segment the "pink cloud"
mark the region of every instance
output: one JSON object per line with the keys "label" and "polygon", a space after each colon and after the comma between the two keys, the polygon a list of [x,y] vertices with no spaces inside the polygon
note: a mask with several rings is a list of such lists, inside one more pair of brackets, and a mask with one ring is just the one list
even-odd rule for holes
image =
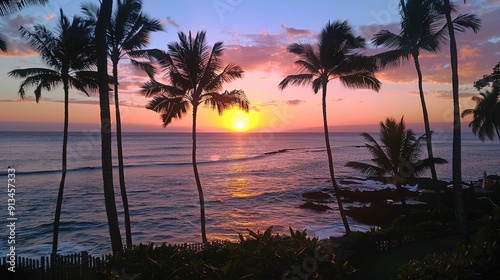
{"label": "pink cloud", "polygon": [[295,100],[287,100],[284,102],[286,105],[293,106],[297,106],[303,103],[305,103],[305,101],[303,100],[293,99]]}
{"label": "pink cloud", "polygon": [[293,28],[292,27],[288,27],[285,25],[281,25],[281,29],[282,29],[287,39],[290,41],[296,40],[298,38],[313,38],[317,35],[314,31],[310,30]]}

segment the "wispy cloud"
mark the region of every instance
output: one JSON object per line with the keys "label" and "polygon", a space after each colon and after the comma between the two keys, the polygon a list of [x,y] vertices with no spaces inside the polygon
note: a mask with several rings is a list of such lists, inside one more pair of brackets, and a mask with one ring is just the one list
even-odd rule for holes
{"label": "wispy cloud", "polygon": [[171,18],[173,17],[168,16],[166,17],[167,23],[168,24],[174,27],[175,28],[179,29],[180,27],[178,23]]}
{"label": "wispy cloud", "polygon": [[35,18],[21,15],[20,14],[16,16],[6,17],[0,17],[0,30],[2,30],[2,35],[7,41],[8,46],[8,50],[6,53],[0,52],[0,57],[4,56],[11,57],[36,56],[38,55],[30,46],[26,39],[22,38],[18,29],[22,26],[26,28],[30,28],[37,22]]}

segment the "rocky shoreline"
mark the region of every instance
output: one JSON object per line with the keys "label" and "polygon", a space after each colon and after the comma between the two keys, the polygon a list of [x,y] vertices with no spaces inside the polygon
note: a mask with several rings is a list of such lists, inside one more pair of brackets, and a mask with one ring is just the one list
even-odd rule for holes
{"label": "rocky shoreline", "polygon": [[[346,214],[358,222],[369,225],[387,225],[402,213],[402,206],[397,192],[394,186],[387,185],[386,178],[377,178],[373,177],[367,179],[351,178],[338,181],[341,186],[340,193]],[[410,187],[404,188],[404,193],[409,210],[424,210],[436,208],[436,198],[435,187],[436,183],[431,178],[414,178],[408,182]],[[302,196],[303,202],[299,207],[320,212],[331,210],[330,204],[335,202],[333,189],[325,188],[318,191],[303,192]],[[483,180],[480,180],[468,183],[464,183],[464,202],[471,207],[488,207],[488,205],[477,205],[483,203],[478,197],[483,196],[481,186]],[[452,207],[452,189],[447,187],[451,183],[444,181],[438,181],[438,185],[441,190],[441,203],[446,207]],[[488,192],[500,192],[500,188],[493,186]],[[376,182],[382,183],[375,187],[367,188],[366,185],[376,185]],[[489,183],[498,177],[492,178],[487,177]]]}

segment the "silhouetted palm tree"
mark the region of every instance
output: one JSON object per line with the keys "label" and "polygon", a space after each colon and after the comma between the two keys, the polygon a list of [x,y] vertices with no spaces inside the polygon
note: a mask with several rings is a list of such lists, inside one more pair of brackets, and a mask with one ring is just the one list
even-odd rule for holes
{"label": "silhouetted palm tree", "polygon": [[[428,156],[432,159],[434,157],[432,147],[432,135],[422,82],[423,82],[419,58],[419,54],[423,50],[431,52],[435,52],[439,51],[442,45],[447,42],[448,32],[446,22],[443,22],[444,18],[441,0],[410,0],[406,1],[400,0],[401,30],[399,34],[395,34],[387,30],[383,30],[374,35],[373,41],[375,45],[382,46],[393,49],[377,56],[382,59],[382,64],[407,60],[413,58],[418,78],[418,82],[419,94],[422,108]],[[470,20],[470,15],[461,15],[453,21],[454,25],[462,31],[475,26],[475,22]],[[437,181],[437,173],[434,165],[430,167],[432,179]],[[439,198],[439,190],[436,186],[436,192]],[[438,199],[438,206],[440,202]]]}
{"label": "silhouetted palm tree", "polygon": [[365,48],[365,39],[354,35],[350,27],[346,21],[342,22],[337,21],[333,23],[329,22],[322,31],[319,37],[319,42],[317,46],[313,46],[308,44],[296,43],[289,46],[288,51],[299,56],[299,60],[295,62],[300,68],[301,73],[288,76],[280,82],[279,87],[282,91],[289,85],[307,85],[311,84],[315,95],[322,88],[322,102],[324,133],[327,151],[330,175],[343,223],[346,230],[346,234],[350,234],[350,229],[342,204],[338,188],[334,174],[333,162],[330,143],[327,119],[326,100],[328,82],[333,79],[339,79],[344,86],[351,88],[367,88],[379,91],[381,83],[375,78],[374,73],[377,69],[376,64],[371,58],[359,54],[358,51]]}
{"label": "silhouetted palm tree", "polygon": [[473,86],[479,91],[485,87],[489,87],[493,90],[500,90],[500,62],[495,65],[491,74],[485,75],[480,79],[474,82]]}
{"label": "silhouetted palm tree", "polygon": [[123,245],[119,228],[118,216],[116,206],[113,182],[112,149],[111,128],[111,120],[109,102],[108,73],[107,66],[107,31],[110,23],[113,6],[112,0],[102,0],[99,15],[95,27],[96,52],[97,60],[99,92],[100,117],[101,127],[101,154],[103,181],[104,197],[112,248],[113,252],[118,252],[123,249]]}
{"label": "silhouetted palm tree", "polygon": [[369,142],[365,145],[371,153],[373,164],[362,162],[349,161],[345,166],[353,168],[367,175],[384,177],[389,176],[388,181],[396,185],[404,211],[407,215],[408,211],[402,185],[406,183],[407,179],[415,177],[427,170],[434,164],[448,163],[444,159],[436,158],[419,159],[421,152],[421,141],[426,135],[417,138],[412,130],[406,128],[402,117],[398,124],[394,118],[387,118],[384,122],[380,122],[380,144],[372,136],[367,133],[360,134]]}
{"label": "silhouetted palm tree", "polygon": [[72,22],[60,11],[60,17],[57,29],[53,32],[42,25],[36,25],[33,32],[21,27],[21,34],[30,41],[32,47],[40,53],[42,60],[52,69],[44,68],[17,69],[9,72],[9,76],[24,79],[19,89],[19,95],[24,98],[26,88],[34,85],[36,101],[40,99],[42,90],[50,91],[62,84],[64,92],[64,130],[62,156],[62,174],[58,194],[54,223],[53,252],[57,254],[59,225],[67,167],[67,148],[69,111],[68,113],[69,99],[69,89],[72,87],[87,94],[87,89],[97,90],[95,71],[89,71],[95,67],[95,57],[89,24],[78,17],[74,17]]}
{"label": "silhouetted palm tree", "polygon": [[35,5],[43,5],[49,2],[47,1],[49,0],[0,0],[0,16],[3,16],[20,10],[24,8],[25,7]]}
{"label": "silhouetted palm tree", "polygon": [[[18,11],[27,6],[41,4],[39,5],[44,5],[49,1],[47,0],[0,0],[0,16],[3,16]],[[5,52],[6,50],[7,52],[7,44],[3,36],[0,36],[0,50]]]}
{"label": "silhouetted palm tree", "polygon": [[[455,10],[450,0],[443,0],[443,11],[445,15],[448,29],[450,45],[450,56],[452,75],[453,116],[453,125],[452,164],[452,175],[454,195],[455,214],[459,230],[460,239],[462,243],[468,243],[470,239],[466,226],[465,210],[463,205],[462,192],[461,154],[461,127],[460,118],[459,95],[458,59],[457,47],[455,35],[455,30],[460,31],[459,27],[454,26],[451,15]],[[479,30],[480,24],[480,19],[473,15],[473,20],[477,23],[473,30],[475,33]]]}
{"label": "silhouetted palm tree", "polygon": [[495,132],[500,141],[500,63],[497,63],[493,69],[493,73],[484,76],[480,79],[474,82],[474,87],[479,91],[486,87],[490,88],[484,93],[480,92],[480,96],[475,96],[471,99],[476,102],[476,107],[473,109],[467,109],[462,112],[462,117],[472,114],[473,115],[473,119],[469,125],[472,129],[473,133],[478,136],[483,142],[487,136],[491,140],[493,140],[493,135]]}
{"label": "silhouetted palm tree", "polygon": [[[129,58],[133,65],[152,73],[152,66],[148,63],[135,60],[132,57],[151,57],[150,50],[142,50],[149,42],[149,36],[151,32],[164,30],[163,29],[159,20],[150,18],[142,12],[142,0],[116,0],[116,8],[111,19],[107,34],[108,54],[112,63],[116,120],[117,154],[118,156],[119,178],[121,194],[124,210],[126,241],[128,247],[132,246],[131,228],[129,210],[125,182],[122,142],[121,115],[120,116],[119,95],[118,64],[122,58]],[[99,7],[91,3],[82,6],[82,9],[87,18],[95,24],[99,14]]]}
{"label": "silhouetted palm tree", "polygon": [[225,91],[221,93],[223,84],[242,77],[243,71],[240,66],[230,63],[223,67],[219,61],[223,51],[223,42],[217,42],[210,50],[205,39],[206,32],[202,31],[197,33],[194,39],[190,31],[188,36],[182,32],[178,33],[179,41],[168,44],[168,53],[157,54],[158,62],[169,80],[169,84],[163,84],[152,78],[150,82],[144,84],[142,92],[146,97],[155,96],[147,105],[147,109],[160,113],[164,128],[174,119],[179,119],[187,113],[188,108],[192,106],[193,113],[192,126],[192,164],[199,196],[201,217],[201,224],[202,242],[207,242],[205,226],[205,212],[203,191],[197,168],[196,155],[196,130],[198,106],[204,104],[212,109],[216,109],[220,115],[227,109],[234,106],[245,111],[249,111],[249,101],[242,90]]}
{"label": "silhouetted palm tree", "polygon": [[480,138],[484,142],[486,137],[493,141],[495,132],[500,141],[500,90],[497,89],[492,91],[480,92],[480,96],[475,96],[471,99],[477,103],[474,109],[467,109],[462,112],[462,117],[469,115],[473,115],[473,120],[469,123],[469,127],[472,127],[472,132]]}

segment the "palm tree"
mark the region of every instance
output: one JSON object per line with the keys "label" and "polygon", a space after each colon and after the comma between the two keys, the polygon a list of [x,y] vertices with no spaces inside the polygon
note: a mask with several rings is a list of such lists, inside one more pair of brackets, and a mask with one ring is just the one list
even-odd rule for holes
{"label": "palm tree", "polygon": [[[468,243],[470,239],[466,226],[465,210],[463,205],[462,192],[461,154],[461,129],[460,118],[459,95],[458,59],[458,55],[455,34],[455,30],[461,30],[453,24],[451,14],[455,11],[450,0],[443,0],[443,9],[446,19],[450,43],[450,55],[452,75],[453,116],[453,125],[452,164],[452,175],[454,195],[455,214],[458,225],[460,238],[461,243]],[[479,29],[480,23],[479,18],[473,16],[476,26],[472,29],[476,34]]]}
{"label": "palm tree", "polygon": [[[0,0],[0,16],[4,16],[15,12],[18,11],[27,6],[36,5],[42,5],[46,4],[49,0]],[[4,52],[8,51],[7,50],[7,44],[5,40],[1,35],[0,37],[0,50]]]}
{"label": "palm tree", "polygon": [[120,232],[114,192],[113,179],[111,125],[111,120],[109,102],[109,96],[107,62],[107,31],[110,23],[113,6],[112,0],[102,0],[100,8],[100,12],[96,22],[95,29],[96,50],[98,74],[100,115],[101,129],[101,143],[102,147],[101,152],[104,196],[112,249],[113,252],[118,252],[123,249],[123,245]]}
{"label": "palm tree", "polygon": [[35,5],[43,5],[49,2],[47,1],[49,0],[0,0],[0,16],[2,16],[13,13],[22,9],[25,7]]}
{"label": "palm tree", "polygon": [[446,160],[439,158],[429,158],[421,160],[419,159],[421,151],[421,141],[426,135],[417,138],[412,130],[406,128],[402,118],[398,124],[394,118],[387,118],[384,122],[380,122],[380,144],[370,135],[367,133],[360,134],[369,142],[365,145],[373,157],[371,160],[373,164],[362,162],[349,161],[345,166],[353,168],[365,174],[373,176],[388,176],[390,182],[395,184],[398,191],[404,212],[408,213],[406,202],[402,186],[406,182],[408,178],[416,177],[424,171],[429,169],[434,164],[438,164],[447,163]]}
{"label": "palm tree", "polygon": [[333,162],[330,144],[327,118],[326,99],[328,82],[333,79],[339,78],[343,85],[349,88],[367,88],[379,91],[381,84],[379,80],[375,78],[374,73],[377,69],[375,61],[368,57],[362,55],[356,52],[365,48],[365,39],[354,35],[349,25],[346,21],[342,22],[337,21],[333,23],[329,22],[322,31],[319,37],[319,44],[315,47],[308,44],[295,43],[288,46],[288,51],[299,56],[299,60],[295,62],[300,68],[301,73],[288,76],[280,82],[279,87],[282,91],[289,85],[307,85],[311,84],[315,94],[322,88],[322,100],[324,135],[326,144],[330,175],[343,223],[347,234],[351,233],[342,204],[338,188],[334,174]]}
{"label": "palm tree", "polygon": [[477,103],[474,109],[467,109],[463,111],[461,116],[464,117],[468,115],[473,115],[473,120],[469,123],[469,127],[472,127],[472,132],[480,138],[484,142],[486,137],[493,141],[495,132],[500,141],[500,92],[499,87],[491,91],[479,92],[480,96],[473,96],[471,99]]}
{"label": "palm tree", "polygon": [[469,123],[469,127],[471,127],[474,134],[479,136],[480,139],[484,142],[486,137],[493,141],[493,135],[495,132],[500,141],[500,63],[497,63],[493,69],[493,73],[484,76],[480,79],[474,82],[474,87],[479,91],[486,87],[491,88],[484,93],[480,92],[480,96],[475,96],[471,99],[476,102],[476,107],[473,109],[467,109],[462,112],[462,117],[469,115],[473,115],[473,120]]}
{"label": "palm tree", "polygon": [[223,50],[223,42],[216,42],[210,51],[206,42],[206,31],[197,32],[194,39],[190,31],[188,36],[182,32],[178,33],[179,42],[169,43],[168,48],[168,53],[157,54],[158,63],[165,72],[170,84],[162,84],[153,78],[143,85],[142,93],[147,97],[155,96],[147,105],[147,109],[160,113],[164,128],[174,119],[179,119],[187,113],[188,108],[192,105],[192,164],[199,196],[200,206],[202,242],[207,243],[205,225],[205,212],[203,191],[197,167],[196,156],[196,134],[197,114],[199,105],[203,104],[212,109],[217,109],[219,116],[227,109],[235,106],[245,111],[249,111],[249,102],[245,94],[242,90],[225,91],[221,93],[223,84],[242,77],[243,71],[240,66],[230,63],[223,67],[220,62]]}
{"label": "palm tree", "polygon": [[[120,188],[124,211],[126,239],[127,247],[132,247],[132,240],[129,210],[125,182],[122,142],[121,115],[120,116],[119,95],[118,64],[122,58],[128,57],[131,61],[133,65],[152,73],[152,66],[148,63],[141,62],[131,58],[134,57],[151,57],[151,50],[142,50],[149,42],[149,36],[151,32],[164,30],[163,29],[159,20],[150,18],[142,12],[142,0],[116,0],[117,7],[113,13],[107,34],[108,56],[111,58],[112,66],[116,120],[117,153],[118,157],[119,175]],[[82,6],[82,10],[89,20],[95,24],[99,13],[99,7],[90,3]]]}
{"label": "palm tree", "polygon": [[93,51],[93,44],[90,31],[90,27],[85,21],[78,17],[74,17],[72,22],[60,11],[60,17],[56,32],[51,31],[42,25],[36,25],[33,32],[21,27],[21,34],[30,41],[32,47],[40,53],[42,59],[50,68],[39,68],[17,69],[9,72],[9,76],[24,79],[20,86],[18,93],[23,99],[27,87],[35,86],[36,102],[40,99],[42,90],[50,91],[62,84],[64,92],[64,130],[62,156],[62,174],[59,188],[54,221],[53,252],[57,254],[59,225],[67,167],[67,152],[69,108],[69,89],[72,87],[88,95],[86,88],[97,90],[95,71],[91,71],[95,64],[95,57]]}
{"label": "palm tree", "polygon": [[473,85],[478,91],[485,87],[491,87],[492,90],[500,90],[500,62],[495,65],[495,66],[492,73],[487,75],[484,75],[483,78],[479,79],[480,80],[475,81]]}
{"label": "palm tree", "polygon": [[[395,34],[387,30],[383,30],[374,35],[373,43],[378,46],[382,46],[393,49],[377,56],[382,59],[382,64],[389,64],[406,60],[412,58],[417,72],[419,93],[423,115],[428,157],[432,159],[434,157],[432,147],[432,134],[423,87],[423,81],[419,58],[419,55],[422,50],[432,52],[437,52],[446,41],[448,29],[446,23],[438,28],[444,17],[440,0],[410,0],[406,1],[400,0],[401,30],[399,34]],[[475,22],[466,20],[471,15],[461,15],[452,22],[463,31],[467,28],[473,28]],[[431,165],[430,170],[433,181],[438,181],[435,165]],[[438,205],[440,205],[439,194],[439,189],[435,188],[438,200]]]}

